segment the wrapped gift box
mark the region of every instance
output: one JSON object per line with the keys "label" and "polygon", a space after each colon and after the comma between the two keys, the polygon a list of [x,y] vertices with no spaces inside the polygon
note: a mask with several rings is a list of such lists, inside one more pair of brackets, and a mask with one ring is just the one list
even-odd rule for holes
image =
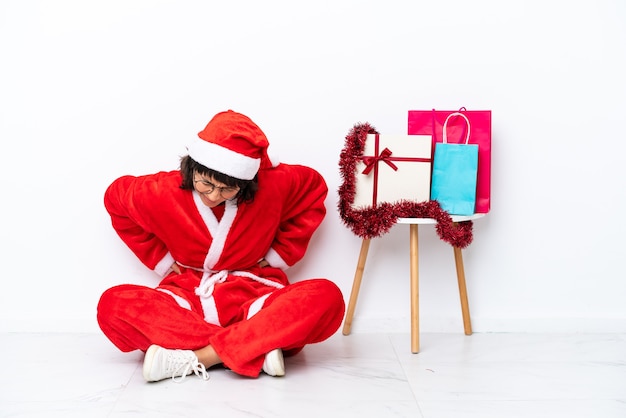
{"label": "wrapped gift box", "polygon": [[353,207],[373,206],[385,202],[393,203],[402,200],[407,200],[419,202],[428,201],[430,196],[431,169],[432,159],[432,135],[401,135],[369,134],[365,142],[363,154],[356,166],[356,192]]}

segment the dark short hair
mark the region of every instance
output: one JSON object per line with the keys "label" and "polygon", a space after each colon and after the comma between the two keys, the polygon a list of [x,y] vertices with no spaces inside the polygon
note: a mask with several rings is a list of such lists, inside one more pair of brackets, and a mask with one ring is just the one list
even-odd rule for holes
{"label": "dark short hair", "polygon": [[182,177],[180,188],[184,190],[194,190],[194,171],[204,176],[210,177],[219,182],[229,187],[239,187],[240,191],[237,195],[238,202],[251,202],[254,198],[255,194],[258,189],[258,183],[257,176],[251,180],[246,180],[238,179],[208,168],[192,159],[189,155],[181,157],[180,166],[180,170]]}

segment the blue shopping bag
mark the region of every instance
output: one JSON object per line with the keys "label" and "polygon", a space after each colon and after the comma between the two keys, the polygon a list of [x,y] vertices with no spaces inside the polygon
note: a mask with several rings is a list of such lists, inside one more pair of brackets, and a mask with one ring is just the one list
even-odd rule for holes
{"label": "blue shopping bag", "polygon": [[[458,111],[449,115],[446,119],[443,126],[443,143],[436,143],[434,155],[431,189],[431,200],[438,201],[442,209],[453,215],[474,215],[476,198],[478,159],[478,144],[469,144],[470,136],[470,123],[466,116]],[[464,118],[467,124],[465,143],[448,143],[446,130],[449,119],[454,116],[460,116]]]}

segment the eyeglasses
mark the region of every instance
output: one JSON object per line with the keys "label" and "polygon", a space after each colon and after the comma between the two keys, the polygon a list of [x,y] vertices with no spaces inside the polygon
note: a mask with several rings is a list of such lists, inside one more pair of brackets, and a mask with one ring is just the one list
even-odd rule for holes
{"label": "eyeglasses", "polygon": [[[204,179],[194,179],[194,186],[198,192],[205,195],[209,195],[215,191],[213,190],[218,190],[220,196],[226,200],[230,200],[234,198],[240,191],[239,187],[228,187],[230,186],[223,187],[219,187],[208,181]],[[200,186],[197,184],[200,183]]]}

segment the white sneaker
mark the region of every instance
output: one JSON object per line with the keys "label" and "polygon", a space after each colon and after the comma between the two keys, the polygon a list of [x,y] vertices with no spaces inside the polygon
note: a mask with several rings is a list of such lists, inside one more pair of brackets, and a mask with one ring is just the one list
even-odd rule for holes
{"label": "white sneaker", "polygon": [[281,349],[276,349],[266,354],[262,369],[265,373],[271,376],[285,376],[285,371],[283,354]]}
{"label": "white sneaker", "polygon": [[[188,375],[193,373],[205,380],[209,380],[209,376],[204,365],[199,362],[197,357],[192,350],[178,350],[166,349],[157,345],[151,345],[146,352],[143,365],[143,376],[146,381],[150,382],[154,382],[168,378],[172,378],[175,381],[181,381]],[[175,379],[180,376],[180,379]]]}

